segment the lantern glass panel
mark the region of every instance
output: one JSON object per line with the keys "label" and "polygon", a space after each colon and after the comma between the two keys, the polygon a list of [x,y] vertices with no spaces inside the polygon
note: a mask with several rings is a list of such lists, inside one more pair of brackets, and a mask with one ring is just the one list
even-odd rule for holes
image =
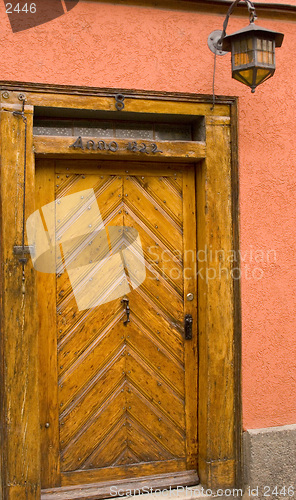
{"label": "lantern glass panel", "polygon": [[253,41],[252,37],[247,39],[238,39],[233,42],[233,56],[234,66],[236,67],[252,63],[254,62],[254,52]]}
{"label": "lantern glass panel", "polygon": [[266,80],[273,75],[273,70],[267,69],[259,68],[257,69],[256,80],[256,85],[258,85]]}
{"label": "lantern glass panel", "polygon": [[274,65],[275,63],[275,51],[274,42],[271,40],[257,39],[257,58],[258,64]]}
{"label": "lantern glass panel", "polygon": [[233,78],[245,84],[245,85],[252,86],[253,82],[254,69],[249,69],[245,70],[242,70],[238,72],[233,73]]}
{"label": "lantern glass panel", "polygon": [[256,86],[263,82],[273,75],[273,70],[267,69],[253,68],[251,69],[241,70],[238,72],[233,73],[233,78],[246,85],[253,87],[254,83],[254,81]]}

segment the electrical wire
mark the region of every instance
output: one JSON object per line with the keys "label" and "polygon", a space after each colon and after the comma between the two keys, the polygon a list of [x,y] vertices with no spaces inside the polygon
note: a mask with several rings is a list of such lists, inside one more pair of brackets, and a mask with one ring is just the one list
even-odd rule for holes
{"label": "electrical wire", "polygon": [[211,109],[212,112],[214,110],[216,98],[215,93],[215,84],[216,70],[217,52],[217,47],[215,47],[214,62],[213,79],[212,85],[213,101]]}

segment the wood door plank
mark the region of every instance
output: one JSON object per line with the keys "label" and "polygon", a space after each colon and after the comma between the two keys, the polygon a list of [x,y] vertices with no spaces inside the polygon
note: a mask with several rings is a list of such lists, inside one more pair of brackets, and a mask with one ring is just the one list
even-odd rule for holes
{"label": "wood door plank", "polygon": [[[172,219],[176,224],[181,226],[183,218],[182,208],[182,192],[174,186],[174,183],[170,182],[170,177],[160,176],[148,177],[142,176],[132,176],[131,179],[134,184],[141,190],[145,191],[146,195],[159,211],[166,213],[170,219]],[[178,174],[179,181],[182,177],[182,172]]]}
{"label": "wood door plank", "polygon": [[[96,246],[97,238],[95,232],[94,236],[87,241],[85,245],[86,249],[86,254],[78,255],[76,250],[75,261],[71,261],[70,254],[68,258],[71,267],[78,264],[80,260],[82,265],[88,265],[90,260],[93,260],[93,265],[88,267],[88,272],[95,268],[101,257],[106,257],[110,256],[106,253],[111,251],[111,247],[107,248],[106,244],[101,250]],[[74,305],[76,301],[74,295],[71,296],[73,288],[72,284],[69,279],[69,275],[67,271],[68,266],[66,262],[66,270],[61,271],[58,275],[57,286],[58,300],[58,304],[67,298],[70,303],[72,299]],[[114,235],[113,228],[117,226],[122,227],[123,221],[122,209],[118,209],[120,210],[110,214],[105,219],[103,218],[104,225],[107,230],[106,234],[108,239],[109,232],[107,228],[112,228],[112,235]],[[118,233],[118,242],[115,238],[112,242],[112,249],[117,249],[116,245],[118,245],[122,238],[122,234]],[[80,246],[78,241],[76,246]],[[84,242],[82,238],[80,242]],[[91,246],[95,249],[93,251]],[[87,245],[91,245],[88,248]],[[100,236],[100,232],[98,236]]]}
{"label": "wood door plank", "polygon": [[125,198],[124,198],[128,213],[125,217],[126,223],[129,227],[133,225],[129,221],[128,216],[135,217],[141,227],[146,231],[146,227],[170,249],[179,252],[181,255],[183,251],[182,244],[182,228],[171,219],[170,219],[166,213],[155,209],[155,205],[150,198],[145,195],[145,192],[142,188],[141,190],[132,182],[131,178],[126,178],[124,187],[125,191]]}
{"label": "wood door plank", "polygon": [[[132,419],[139,423],[139,424],[145,431],[147,435],[158,441],[175,457],[185,457],[185,430],[180,422],[176,425],[158,408],[154,405],[133,385],[129,383],[127,396],[128,406],[128,412]],[[145,414],[145,420],[143,417]]]}
{"label": "wood door plank", "polygon": [[[186,471],[186,461],[183,459],[174,459],[173,460],[161,461],[150,463],[143,463],[124,466],[115,466],[111,468],[102,468],[98,470],[92,471],[78,470],[74,472],[66,472],[62,473],[62,485],[68,486],[69,485],[75,485],[83,483],[90,484],[94,482],[113,480],[112,485],[117,479],[135,478],[147,475],[148,477],[156,471],[159,475]],[[195,479],[198,477],[195,471]],[[71,496],[69,500],[74,500]]]}
{"label": "wood door plank", "polygon": [[133,452],[130,448],[126,447],[117,459],[115,463],[115,466],[126,466],[133,465],[137,463],[140,463],[141,461],[135,452]]}
{"label": "wood door plank", "polygon": [[124,375],[125,369],[125,359],[123,351],[109,361],[90,383],[86,386],[82,390],[71,403],[69,407],[60,416],[60,429],[61,449],[65,448],[68,443],[79,430],[104,403],[117,388],[119,384],[122,385],[125,379]]}
{"label": "wood door plank", "polygon": [[84,463],[82,468],[86,470],[89,469],[101,468],[114,466],[119,457],[127,447],[127,423],[126,413],[124,413],[122,418],[118,420],[115,426],[111,430],[108,434],[94,450],[88,458]]}
{"label": "wood door plank", "polygon": [[[182,364],[184,360],[184,355],[183,338],[181,333],[183,330],[183,325],[172,324],[170,318],[160,315],[160,311],[154,305],[153,301],[147,301],[147,298],[140,289],[133,290],[133,296],[137,298],[133,302],[131,315],[136,315],[137,321],[142,323],[144,328],[150,331],[152,335],[156,336],[161,344],[167,348],[173,356],[174,355]],[[145,316],[142,314],[145,309]]]}
{"label": "wood door plank", "polygon": [[[194,167],[185,171],[183,177],[183,201],[184,223],[183,229],[184,239],[184,313],[192,315],[192,340],[185,340],[184,344],[185,350],[185,382],[186,404],[185,408],[186,432],[186,456],[188,469],[197,468],[197,416],[198,410],[197,406],[198,382],[198,359],[197,346],[198,328],[197,305],[197,250],[196,215],[195,180],[195,174]],[[187,300],[188,293],[193,295],[193,300]]]}
{"label": "wood door plank", "polygon": [[146,266],[146,278],[141,287],[143,296],[144,294],[147,298],[155,304],[155,307],[168,317],[171,318],[172,323],[183,323],[183,312],[184,308],[183,301],[183,296],[180,296],[169,284],[164,277],[154,272]]}
{"label": "wood door plank", "polygon": [[56,165],[56,179],[55,184],[57,197],[60,198],[76,193],[82,190],[92,189],[96,192],[103,190],[106,183],[106,176],[100,176],[99,173],[93,173],[93,175],[86,175],[82,168],[76,168],[74,172],[69,172],[65,169],[60,169],[61,162],[57,160]]}
{"label": "wood door plank", "polygon": [[[57,486],[60,484],[59,436],[59,417],[57,363],[56,306],[56,278],[55,274],[37,272],[37,288],[38,306],[40,311],[44,311],[43,314],[39,314],[39,370],[40,398],[41,455],[41,477],[42,487]],[[40,209],[45,205],[49,203],[53,203],[55,198],[54,189],[54,164],[53,160],[45,160],[36,171],[36,209]],[[49,428],[44,425],[49,423]]]}
{"label": "wood door plank", "polygon": [[166,383],[164,378],[162,378],[163,367],[159,365],[157,372],[153,370],[150,366],[146,364],[142,358],[130,348],[128,348],[127,369],[129,382],[134,386],[142,393],[143,397],[154,405],[166,416],[171,419],[174,424],[184,428],[184,400],[177,395],[177,393],[172,390],[171,386]]}
{"label": "wood door plank", "polygon": [[76,315],[71,323],[64,325],[64,329],[59,332],[58,357],[60,366],[64,365],[60,370],[60,375],[69,369],[70,365],[77,360],[80,355],[92,344],[95,342],[98,337],[102,335],[104,330],[111,328],[114,323],[123,319],[124,313],[122,306],[118,300],[113,302],[101,305],[99,316],[96,308],[88,310]]}
{"label": "wood door plank", "polygon": [[[129,162],[127,168],[127,162],[118,160],[114,161],[103,161],[87,159],[82,160],[75,158],[77,159],[63,160],[58,160],[57,163],[58,172],[66,174],[72,174],[77,175],[77,172],[83,175],[105,175],[109,176],[110,174],[120,176],[128,174],[138,176],[142,174],[146,177],[163,176],[176,179],[179,176],[180,172],[187,168],[187,164],[171,162],[164,163],[156,162],[150,163],[138,161]],[[177,181],[175,185],[179,185]],[[128,167],[128,173],[126,171]]]}
{"label": "wood door plank", "polygon": [[[139,477],[127,479],[114,479],[109,482],[102,482],[98,484],[92,484],[86,485],[80,484],[73,486],[65,486],[59,489],[43,490],[41,500],[73,500],[74,498],[78,500],[95,500],[110,497],[113,493],[112,486],[127,493],[132,490],[144,492],[144,488],[150,492],[159,489],[173,488],[181,485],[188,486],[198,484],[198,477],[196,471],[186,471],[178,472],[174,471],[169,473],[159,474],[153,476]],[[166,464],[170,470],[172,461],[167,461]],[[66,477],[71,476],[71,481],[73,484],[73,474],[65,474]],[[179,461],[180,469],[183,461]],[[146,470],[142,468],[144,474]],[[140,466],[137,466],[138,470]]]}
{"label": "wood door plank", "polygon": [[168,285],[175,291],[183,296],[183,278],[182,265],[183,254],[175,250],[170,249],[151,231],[146,227],[144,231],[142,225],[137,217],[133,214],[130,218],[125,217],[125,223],[137,230],[140,235],[141,243],[146,264],[146,265],[151,271],[155,273],[157,279],[163,278]]}
{"label": "wood door plank", "polygon": [[138,454],[140,450],[141,458],[141,462],[148,462],[164,460],[168,460],[174,458],[171,452],[168,451],[159,441],[157,442],[154,437],[143,431],[143,427],[136,421],[130,417],[129,417],[127,421],[127,436],[128,440],[127,442],[130,449]]}
{"label": "wood door plank", "polygon": [[[66,196],[62,195],[65,190],[56,189],[56,197],[58,201],[57,211],[60,215],[61,222],[57,221],[57,233],[64,241],[72,239],[76,240],[77,235],[85,236],[81,232],[83,227],[85,227],[85,234],[90,233],[88,222],[92,221],[92,231],[103,229],[101,210],[103,213],[103,218],[107,218],[109,214],[117,210],[122,200],[122,181],[118,178],[114,176],[102,176],[105,181],[102,185],[102,179],[97,176],[91,176],[93,183],[89,188],[89,181],[84,187],[84,182],[77,183],[75,186],[75,192],[69,191]],[[99,197],[98,207],[93,204],[94,196]],[[71,201],[75,193],[75,205]],[[85,182],[84,176],[80,176]],[[69,193],[73,195],[68,198]],[[85,193],[89,193],[88,198]],[[56,181],[60,182],[61,178]]]}
{"label": "wood door plank", "polygon": [[69,404],[83,388],[87,384],[91,381],[106,364],[116,356],[119,351],[122,351],[124,345],[123,328],[125,327],[118,325],[106,330],[96,339],[94,343],[84,350],[82,354],[71,364],[70,368],[59,377],[59,398],[61,411],[65,411],[65,409]]}
{"label": "wood door plank", "polygon": [[122,390],[122,385],[116,389],[112,395],[87,422],[86,425],[79,429],[78,433],[61,453],[61,471],[73,471],[81,468],[93,451],[108,434],[118,420],[120,420],[126,411],[126,401],[125,394]]}
{"label": "wood door plank", "polygon": [[138,353],[141,358],[157,372],[158,372],[158,366],[161,366],[161,375],[166,381],[180,397],[184,397],[184,366],[176,361],[165,348],[161,346],[153,336],[149,335],[149,332],[145,331],[139,322],[136,322],[134,318],[131,318],[131,322],[128,327],[128,337],[127,341],[132,350]]}
{"label": "wood door plank", "polygon": [[85,162],[74,162],[72,169],[68,170],[66,166],[63,168],[64,162],[62,161],[56,161],[56,190],[58,197],[64,196],[88,189],[93,189],[97,192],[100,192],[105,187],[107,179],[113,177],[110,171],[106,174],[102,174],[94,168],[92,168],[92,172],[86,175],[85,166]]}

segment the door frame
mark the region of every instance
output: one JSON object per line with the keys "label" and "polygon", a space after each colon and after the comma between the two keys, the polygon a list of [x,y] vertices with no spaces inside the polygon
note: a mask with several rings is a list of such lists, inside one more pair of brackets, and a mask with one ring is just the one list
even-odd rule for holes
{"label": "door frame", "polygon": [[[26,218],[34,211],[34,198],[35,156],[78,158],[82,157],[121,160],[143,158],[140,152],[88,151],[70,148],[69,138],[33,137],[33,115],[35,106],[108,111],[112,117],[121,112],[116,109],[116,94],[125,95],[124,110],[135,113],[190,115],[204,118],[205,140],[195,143],[173,142],[164,144],[163,161],[183,161],[197,163],[197,203],[198,249],[207,249],[207,264],[202,257],[198,261],[199,337],[199,392],[198,431],[199,439],[198,468],[201,484],[211,489],[240,487],[242,479],[241,447],[242,435],[241,412],[241,336],[240,281],[234,271],[238,268],[239,230],[237,129],[237,98],[220,97],[213,108],[210,96],[190,94],[76,87],[1,82],[1,140],[0,144],[1,162],[0,220],[1,242],[1,279],[0,283],[1,317],[1,439],[2,499],[41,499],[38,398],[38,334],[35,272],[29,258],[25,271],[25,295],[22,290],[22,268],[14,252],[14,246],[22,243],[22,232],[25,123],[21,116],[12,113],[23,109],[19,94],[25,95],[26,101],[24,109],[27,127]],[[205,279],[205,272],[209,267],[215,279]],[[224,258],[232,252],[236,252],[236,261]],[[218,255],[224,255],[222,272]],[[158,152],[152,160],[162,161]]]}

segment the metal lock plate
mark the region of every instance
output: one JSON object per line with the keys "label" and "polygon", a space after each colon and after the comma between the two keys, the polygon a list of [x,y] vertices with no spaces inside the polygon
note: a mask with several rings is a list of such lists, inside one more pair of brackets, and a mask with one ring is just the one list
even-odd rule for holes
{"label": "metal lock plate", "polygon": [[191,315],[190,314],[186,314],[188,315],[185,315],[184,322],[185,340],[191,340],[192,338],[192,329],[193,319]]}

